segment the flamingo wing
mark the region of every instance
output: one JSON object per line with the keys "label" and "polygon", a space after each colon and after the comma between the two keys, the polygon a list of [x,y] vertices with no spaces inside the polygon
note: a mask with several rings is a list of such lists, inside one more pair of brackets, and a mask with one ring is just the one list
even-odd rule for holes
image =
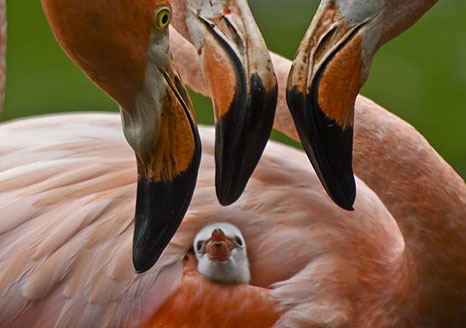
{"label": "flamingo wing", "polygon": [[136,182],[134,158],[122,135],[119,117],[115,115],[95,115],[50,116],[5,124],[0,129],[1,139],[10,141],[0,143],[0,245],[0,322],[13,326],[31,325],[39,327],[71,325],[81,327],[129,325],[138,325],[149,316],[179,284],[182,274],[182,266],[175,256],[166,256],[155,269],[144,275],[136,275],[131,265],[131,252]]}

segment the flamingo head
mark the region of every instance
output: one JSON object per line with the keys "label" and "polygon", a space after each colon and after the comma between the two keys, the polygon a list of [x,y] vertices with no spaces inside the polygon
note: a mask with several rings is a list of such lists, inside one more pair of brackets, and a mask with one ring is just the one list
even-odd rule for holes
{"label": "flamingo head", "polygon": [[317,12],[300,45],[289,75],[287,87],[287,101],[303,146],[328,194],[342,208],[351,210],[356,197],[356,191],[352,166],[352,156],[354,107],[357,95],[367,79],[372,60],[377,50],[385,43],[416,22],[437,0],[322,0]]}
{"label": "flamingo head", "polygon": [[247,284],[250,280],[250,275],[249,266],[244,237],[239,229],[231,224],[222,222],[209,225],[200,230],[196,236],[194,242],[194,249],[196,257],[198,261],[198,271],[207,278],[214,281],[226,283],[242,283]]}
{"label": "flamingo head", "polygon": [[300,45],[289,75],[287,87],[287,101],[303,146],[328,194],[341,207],[348,210],[352,209],[356,194],[352,165],[352,145],[354,104],[358,93],[366,79],[370,63],[380,36],[380,21],[386,0],[359,0],[355,1],[343,0],[323,0],[313,20]]}
{"label": "flamingo head", "polygon": [[169,24],[173,13],[167,0],[120,0],[90,0],[70,1],[41,0],[43,7],[53,32],[63,49],[88,76],[120,105],[123,129],[126,139],[135,152],[138,172],[138,179],[133,250],[133,262],[137,272],[143,272],[149,269],[157,260],[180,224],[191,199],[196,182],[201,153],[200,141],[191,103],[186,90],[172,63],[169,47]]}

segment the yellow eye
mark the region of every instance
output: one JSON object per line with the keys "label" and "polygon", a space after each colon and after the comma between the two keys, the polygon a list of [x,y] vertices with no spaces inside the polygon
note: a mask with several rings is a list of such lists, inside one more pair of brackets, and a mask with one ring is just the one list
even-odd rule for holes
{"label": "yellow eye", "polygon": [[171,18],[171,11],[169,7],[165,6],[159,8],[155,11],[154,18],[154,26],[157,30],[161,30],[165,28],[169,25]]}

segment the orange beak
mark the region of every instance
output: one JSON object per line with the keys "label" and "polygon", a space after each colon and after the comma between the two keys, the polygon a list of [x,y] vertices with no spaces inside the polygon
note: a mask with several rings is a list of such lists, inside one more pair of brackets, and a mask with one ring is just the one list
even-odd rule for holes
{"label": "orange beak", "polygon": [[344,22],[337,8],[329,2],[320,7],[310,27],[300,45],[289,75],[287,87],[287,101],[295,123],[300,139],[309,158],[326,191],[335,202],[341,207],[348,210],[352,210],[356,195],[355,183],[352,167],[352,149],[354,106],[357,95],[365,80],[363,72],[362,39],[359,31],[365,24],[351,25]]}
{"label": "orange beak", "polygon": [[167,87],[162,108],[163,119],[159,126],[159,131],[153,149],[144,156],[137,154],[138,178],[133,245],[133,263],[137,273],[141,273],[150,269],[156,262],[180,225],[189,206],[195,188],[201,156],[201,145],[196,123],[194,119],[192,105],[184,86],[181,81],[173,70],[166,70],[163,75]]}
{"label": "orange beak", "polygon": [[226,237],[222,229],[216,228],[212,233],[210,242],[207,245],[206,249],[210,260],[214,261],[225,262],[230,258],[231,254],[231,250],[227,242]]}
{"label": "orange beak", "polygon": [[216,126],[215,158],[216,162],[216,191],[219,202],[224,206],[232,204],[240,197],[261,156],[272,129],[278,93],[277,83],[266,45],[253,18],[246,1],[201,1],[185,0],[185,6],[188,37],[198,50],[205,77],[209,85],[214,107]]}

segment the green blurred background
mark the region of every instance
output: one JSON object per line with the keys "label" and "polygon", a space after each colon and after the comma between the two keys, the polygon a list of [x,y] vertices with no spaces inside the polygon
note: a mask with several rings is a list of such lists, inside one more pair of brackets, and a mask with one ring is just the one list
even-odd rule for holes
{"label": "green blurred background", "polygon": [[[362,93],[409,122],[421,132],[433,146],[462,176],[466,177],[466,58],[466,0],[445,0],[440,2],[413,27],[405,33],[382,48],[375,58],[369,77]],[[81,72],[62,52],[50,31],[41,8],[40,1],[18,0],[7,0],[8,20],[7,86],[3,121],[37,114],[70,111],[118,111],[117,106],[91,82]],[[318,5],[318,0],[250,0],[250,5],[270,49],[289,58],[293,57],[297,47]],[[191,93],[200,123],[213,123],[210,100]],[[284,136],[274,132],[274,138],[287,141]]]}

